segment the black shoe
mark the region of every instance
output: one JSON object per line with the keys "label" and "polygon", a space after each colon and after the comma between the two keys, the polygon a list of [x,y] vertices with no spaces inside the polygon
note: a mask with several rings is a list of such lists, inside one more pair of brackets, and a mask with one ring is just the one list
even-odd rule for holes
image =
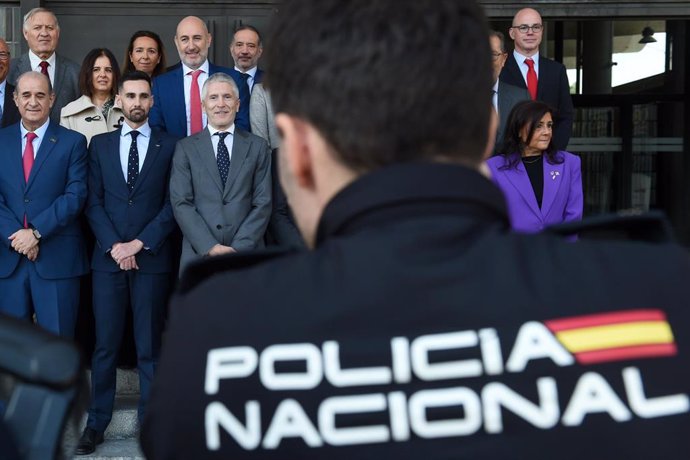
{"label": "black shoe", "polygon": [[103,443],[103,433],[100,433],[93,429],[86,427],[77,445],[75,453],[77,455],[87,455],[92,453],[95,451],[96,445]]}

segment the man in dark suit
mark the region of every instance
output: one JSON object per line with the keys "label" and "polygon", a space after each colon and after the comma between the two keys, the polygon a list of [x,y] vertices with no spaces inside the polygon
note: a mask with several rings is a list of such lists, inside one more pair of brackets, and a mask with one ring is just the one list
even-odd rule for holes
{"label": "man in dark suit", "polygon": [[35,312],[38,324],[51,331],[66,337],[73,337],[79,298],[79,277],[88,272],[88,263],[81,230],[78,219],[87,196],[87,160],[86,141],[83,135],[64,128],[48,119],[54,98],[47,76],[31,70],[19,78],[15,91],[15,101],[21,115],[21,122],[0,130],[0,139],[5,159],[4,167],[0,169],[0,232],[5,245],[0,252],[0,311],[29,320]]}
{"label": "man in dark suit", "polygon": [[77,454],[88,454],[94,451],[111,419],[115,392],[117,355],[125,326],[128,307],[132,308],[140,384],[139,419],[143,419],[160,347],[171,269],[173,265],[171,244],[169,236],[175,225],[169,198],[170,168],[176,140],[173,136],[148,125],[148,114],[153,103],[150,78],[143,72],[134,72],[124,76],[120,83],[117,97],[122,107],[124,122],[121,129],[92,138],[89,150],[90,163],[89,190],[86,215],[96,239],[92,262],[93,278],[93,307],[96,329],[96,342],[92,365],[92,399],[87,424],[77,448]]}
{"label": "man in dark suit", "polygon": [[[494,135],[490,102],[491,67],[486,18],[477,2],[452,0],[293,0],[275,18],[266,54],[277,126],[283,136],[279,156],[281,179],[310,252],[235,254],[194,264],[179,283],[148,414],[140,436],[146,459],[434,460],[439,459],[688,459],[690,415],[690,254],[671,243],[580,241],[575,245],[555,236],[511,234],[502,193],[478,171]],[[386,95],[369,103],[371,94]]]}
{"label": "man in dark suit", "polygon": [[500,81],[499,77],[502,70],[507,59],[507,53],[505,47],[505,40],[503,34],[500,32],[492,30],[489,34],[493,68],[493,76],[494,80],[492,102],[493,107],[497,111],[499,118],[499,122],[494,149],[494,154],[500,151],[502,141],[509,114],[517,103],[523,100],[530,100],[530,95],[526,89],[511,85]]}
{"label": "man in dark suit", "polygon": [[16,105],[14,102],[14,86],[9,84],[6,79],[10,65],[10,52],[5,39],[0,39],[0,129],[16,123],[21,119]]}
{"label": "man in dark suit", "polygon": [[539,47],[542,40],[544,27],[541,16],[537,11],[531,8],[524,8],[515,15],[509,33],[510,37],[514,40],[514,52],[507,60],[500,76],[501,81],[521,88],[525,88],[530,92],[531,98],[545,102],[555,109],[554,130],[553,137],[555,146],[559,150],[566,150],[572,131],[574,111],[566,69],[561,63],[540,56]]}
{"label": "man in dark suit", "polygon": [[180,263],[181,271],[192,261],[207,256],[213,256],[263,247],[263,238],[271,213],[271,159],[269,147],[264,139],[244,131],[234,125],[234,116],[238,109],[238,90],[232,78],[222,73],[217,73],[208,78],[202,90],[202,98],[204,110],[208,117],[208,126],[201,132],[181,140],[176,146],[170,184],[171,200],[175,217],[183,235],[183,242]]}
{"label": "man in dark suit", "polygon": [[262,39],[258,30],[254,27],[250,25],[244,25],[235,30],[230,47],[230,52],[235,65],[234,69],[242,74],[251,94],[254,84],[261,83],[264,71],[258,68],[258,61],[262,54],[263,50]]}
{"label": "man in dark suit", "polygon": [[153,127],[158,127],[179,138],[198,133],[203,129],[207,121],[201,107],[200,91],[204,83],[209,76],[218,72],[226,73],[232,77],[240,90],[241,102],[235,123],[244,130],[249,130],[249,92],[243,88],[242,79],[237,71],[210,63],[207,58],[212,39],[205,23],[199,17],[189,16],[179,22],[174,39],[181,62],[169,71],[154,80],[153,89],[154,105],[150,113],[149,124]]}
{"label": "man in dark suit", "polygon": [[38,7],[31,10],[24,16],[23,33],[29,48],[28,53],[17,58],[12,61],[8,79],[13,85],[22,73],[32,70],[40,72],[49,77],[55,96],[55,100],[50,113],[50,119],[59,124],[61,110],[64,106],[80,97],[78,78],[80,69],[79,65],[55,52],[58,45],[60,30],[57,18],[50,10]]}

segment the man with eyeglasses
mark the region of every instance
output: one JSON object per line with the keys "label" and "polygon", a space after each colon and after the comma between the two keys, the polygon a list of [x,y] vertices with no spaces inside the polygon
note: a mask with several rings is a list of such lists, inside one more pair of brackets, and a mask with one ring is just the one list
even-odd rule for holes
{"label": "man with eyeglasses", "polygon": [[0,129],[18,122],[20,117],[17,107],[13,100],[14,86],[9,84],[6,79],[10,65],[10,53],[8,45],[4,39],[0,39]]}
{"label": "man with eyeglasses", "polygon": [[531,8],[523,8],[515,15],[508,33],[514,42],[514,52],[507,60],[499,78],[502,82],[527,89],[532,99],[542,101],[550,105],[555,109],[555,113],[553,138],[555,146],[558,150],[566,150],[572,131],[573,117],[574,110],[569,90],[569,83],[565,67],[560,63],[544,57],[540,55],[539,49],[543,36],[544,26],[540,13]]}
{"label": "man with eyeglasses", "polygon": [[489,36],[491,51],[493,74],[492,104],[499,117],[499,125],[497,131],[494,149],[494,155],[500,152],[505,127],[507,123],[508,117],[513,108],[518,102],[531,99],[528,91],[524,88],[508,84],[500,80],[499,76],[507,60],[508,56],[505,46],[505,39],[503,33],[491,29]]}

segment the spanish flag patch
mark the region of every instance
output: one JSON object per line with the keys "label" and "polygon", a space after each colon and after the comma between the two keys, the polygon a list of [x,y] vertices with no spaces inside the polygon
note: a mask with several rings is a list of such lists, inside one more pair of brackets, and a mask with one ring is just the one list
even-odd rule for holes
{"label": "spanish flag patch", "polygon": [[670,356],[677,354],[677,349],[671,328],[663,311],[654,309],[639,309],[611,313],[597,314],[545,321],[545,325],[553,332],[561,344],[574,355],[579,364],[588,364],[653,357]]}

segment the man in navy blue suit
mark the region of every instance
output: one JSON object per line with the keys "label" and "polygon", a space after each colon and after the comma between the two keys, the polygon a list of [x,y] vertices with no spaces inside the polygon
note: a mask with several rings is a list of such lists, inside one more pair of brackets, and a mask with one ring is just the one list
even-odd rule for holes
{"label": "man in navy blue suit", "polygon": [[244,78],[251,94],[254,84],[261,83],[264,71],[258,68],[258,61],[261,56],[263,51],[262,40],[259,31],[254,27],[250,25],[244,25],[235,30],[230,48],[230,52],[235,65],[234,69],[242,74],[246,75]]}
{"label": "man in navy blue suit", "polygon": [[0,170],[0,233],[4,246],[0,247],[0,312],[29,320],[34,313],[40,326],[64,337],[73,337],[79,301],[79,277],[88,272],[88,262],[78,219],[87,196],[87,154],[85,136],[50,122],[49,117],[55,98],[47,76],[31,70],[18,78],[15,90],[15,101],[21,116],[21,122],[0,130],[0,142],[2,146],[3,166]]}
{"label": "man in navy blue suit", "polygon": [[168,191],[171,164],[176,137],[149,126],[148,115],[153,103],[150,78],[144,73],[136,71],[124,76],[120,83],[118,96],[125,119],[121,129],[92,138],[89,151],[89,190],[86,214],[96,239],[92,262],[93,278],[93,306],[95,321],[96,343],[92,365],[92,399],[87,425],[77,447],[77,454],[88,454],[94,451],[111,419],[115,393],[117,356],[125,325],[127,309],[132,307],[141,394],[138,417],[143,417],[159,352],[173,260],[170,235],[175,226]]}
{"label": "man in navy blue suit", "polygon": [[532,8],[524,8],[517,12],[513,19],[512,26],[509,30],[509,35],[514,41],[514,52],[508,58],[500,75],[500,82],[533,91],[532,99],[543,101],[555,109],[554,118],[553,141],[558,150],[566,150],[572,131],[574,112],[572,99],[570,95],[568,78],[564,65],[540,55],[539,48],[543,37],[544,25],[540,13]]}
{"label": "man in navy blue suit", "polygon": [[240,108],[236,118],[236,125],[243,129],[249,130],[249,93],[239,73],[233,69],[213,65],[208,60],[208,51],[213,39],[205,24],[199,17],[189,16],[178,23],[174,39],[181,61],[179,65],[175,66],[168,72],[156,78],[153,85],[154,106],[151,110],[149,122],[152,127],[158,127],[179,138],[200,132],[206,125],[206,117],[201,108],[200,91],[208,76],[217,72],[222,72],[231,76],[240,89]]}

